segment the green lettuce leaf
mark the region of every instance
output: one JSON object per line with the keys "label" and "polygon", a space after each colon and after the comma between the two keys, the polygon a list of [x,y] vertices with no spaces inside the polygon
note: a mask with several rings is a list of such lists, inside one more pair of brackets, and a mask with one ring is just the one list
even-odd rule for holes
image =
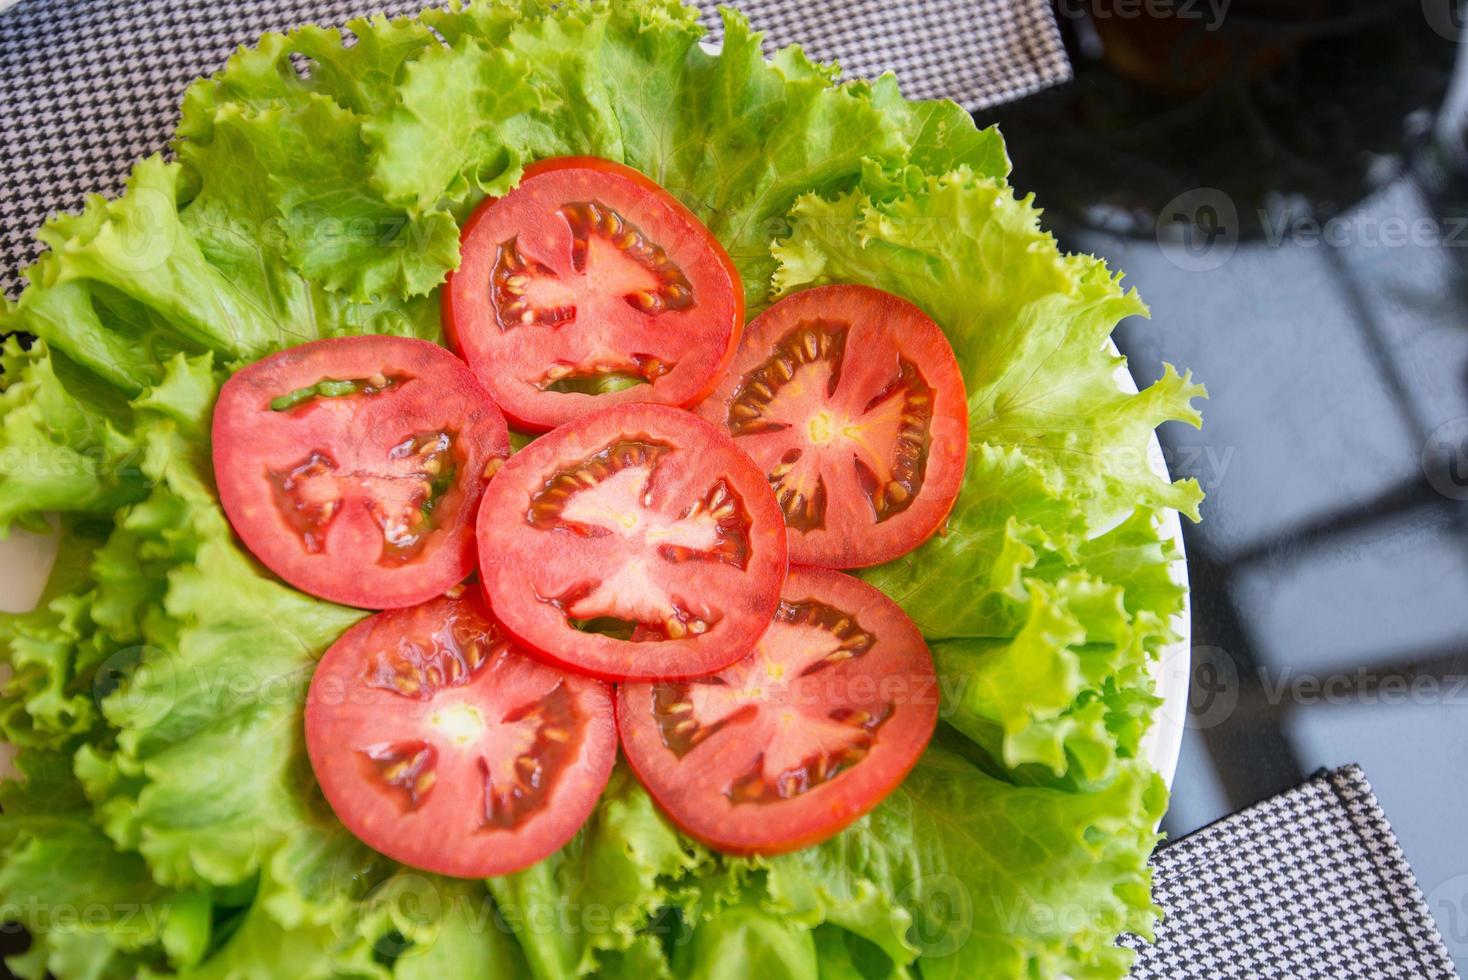
{"label": "green lettuce leaf", "polygon": [[335,977],[379,978],[389,976],[389,972],[376,962],[369,945],[335,924],[307,923],[294,928],[286,928],[271,914],[269,903],[276,894],[277,883],[266,878],[254,902],[243,913],[228,937],[204,962],[185,973],[194,980],[267,980],[287,976],[324,980]]}
{"label": "green lettuce leaf", "polygon": [[166,583],[143,612],[140,656],[101,704],[119,747],[116,766],[143,781],[136,797],[137,846],[161,882],[232,884],[257,871],[267,853],[303,824],[309,824],[312,782],[300,733],[301,705],[317,655],[364,614],[311,599],[270,578],[240,551],[208,480],[203,438],[215,391],[210,357],[192,360],[176,359],[167,368],[176,381],[152,390],[149,403],[137,402],[139,413],[155,420],[146,430],[143,471],[157,482],[151,494],[118,522],[118,546],[155,563]]}
{"label": "green lettuce leaf", "polygon": [[108,515],[117,507],[140,497],[143,491],[135,445],[123,434],[127,424],[125,400],[103,387],[90,384],[72,362],[53,356],[45,343],[33,343],[28,351],[13,337],[0,344],[0,535],[16,520],[34,529],[45,528],[44,511],[60,511],[79,514]]}
{"label": "green lettuce leaf", "polygon": [[593,816],[571,844],[527,870],[489,881],[503,918],[514,928],[535,977],[545,980],[583,976],[597,970],[599,957],[610,951],[646,958],[652,950],[636,949],[641,934],[661,908],[689,901],[676,884],[712,861],[707,851],[678,834],[658,813],[646,793],[626,769],[619,767]]}
{"label": "green lettuce leaf", "polygon": [[1151,704],[1148,641],[1172,636],[1164,626],[1152,634],[1140,634],[1121,606],[1121,590],[1077,573],[1052,586],[1038,581],[1029,583],[1028,617],[1012,639],[998,641],[978,638],[949,639],[932,645],[935,662],[943,680],[945,719],[1013,771],[1032,764],[1046,767],[1055,778],[1067,775],[1073,765],[1082,780],[1095,783],[1110,776],[1118,759],[1135,756],[1144,730],[1131,723],[1130,707],[1117,706],[1121,716],[1112,718],[1105,697],[1126,691]]}
{"label": "green lettuce leaf", "polygon": [[[427,294],[458,261],[458,228],[449,214],[433,213],[412,221],[369,185],[373,162],[362,132],[370,113],[384,112],[396,99],[398,78],[408,60],[439,43],[422,23],[378,17],[349,23],[355,43],[348,46],[342,33],[309,26],[288,35],[268,34],[257,47],[241,49],[218,75],[194,85],[185,98],[180,128],[182,157],[207,152],[217,140],[253,158],[253,166],[233,166],[222,173],[207,165],[198,169],[204,179],[242,178],[238,190],[263,199],[267,214],[252,206],[250,216],[279,226],[285,258],[295,272],[359,301]],[[302,79],[291,57],[308,60],[309,76]]]}
{"label": "green lettuce leaf", "polygon": [[541,94],[528,82],[526,64],[504,47],[487,45],[480,37],[464,35],[451,47],[435,47],[407,66],[397,103],[387,114],[364,124],[363,137],[375,150],[372,180],[386,200],[402,206],[415,215],[436,211],[444,202],[464,202],[486,194],[503,194],[519,179],[525,148],[521,141],[508,142],[520,126],[503,124],[539,108]]}
{"label": "green lettuce leaf", "polygon": [[[26,274],[40,289],[24,291],[19,302],[20,328],[32,329],[26,312],[46,291],[75,281],[90,285],[93,301],[109,311],[104,329],[121,335],[99,340],[100,313],[84,336],[72,337],[39,327],[35,333],[84,364],[91,360],[110,362],[112,348],[131,339],[152,344],[153,368],[137,372],[134,377],[155,377],[165,352],[213,350],[252,360],[272,350],[280,341],[277,325],[229,280],[221,270],[212,265],[179,219],[181,167],[153,156],[136,165],[123,196],[110,202],[94,195],[83,214],[53,218],[40,235],[50,248]],[[83,346],[94,339],[104,352],[88,358]]]}
{"label": "green lettuce leaf", "polygon": [[814,935],[810,929],[787,917],[763,909],[754,901],[721,910],[694,930],[690,940],[677,948],[672,961],[676,976],[690,980],[736,980],[759,976],[768,980],[820,980],[821,967]]}
{"label": "green lettuce leaf", "polygon": [[[934,746],[900,789],[873,813],[826,844],[770,860],[766,876],[772,911],[806,922],[826,921],[864,937],[903,964],[919,956],[923,978],[1122,977],[1132,954],[1111,942],[1126,930],[1149,935],[1154,915],[1145,860],[1157,838],[1151,828],[1165,806],[1166,792],[1159,779],[1141,766],[1129,765],[1101,790],[1074,792],[1042,787],[1020,788],[991,777],[953,753]],[[848,913],[855,895],[863,896],[870,911],[855,917]]]}
{"label": "green lettuce leaf", "polygon": [[[1078,502],[1058,492],[1023,450],[980,443],[971,446],[960,497],[944,529],[912,554],[861,574],[896,600],[931,640],[952,637],[1011,637],[1018,631],[1023,615],[1017,604],[1026,599],[1025,579],[1042,560],[1068,568],[1077,564],[1076,550],[1086,536],[1087,524]],[[965,589],[952,588],[954,581],[964,581]]]}
{"label": "green lettuce leaf", "polygon": [[391,904],[394,931],[387,939],[379,938],[375,945],[379,952],[398,952],[388,943],[396,943],[399,936],[406,945],[395,959],[393,975],[401,980],[442,980],[446,977],[481,977],[490,980],[517,980],[530,974],[529,967],[516,940],[499,918],[487,890],[480,884],[439,879],[431,893],[423,890],[424,878],[414,875],[413,887],[403,888],[391,881],[378,891],[395,899]]}
{"label": "green lettuce leaf", "polygon": [[189,905],[189,898],[155,884],[139,856],[120,852],[91,822],[91,812],[72,775],[64,754],[29,750],[18,759],[22,782],[9,781],[0,786],[0,804],[6,813],[0,824],[0,922],[22,924],[33,936],[35,945],[30,955],[9,964],[18,975],[40,979],[48,967],[60,976],[127,977],[148,961],[161,961],[161,943],[176,915]]}

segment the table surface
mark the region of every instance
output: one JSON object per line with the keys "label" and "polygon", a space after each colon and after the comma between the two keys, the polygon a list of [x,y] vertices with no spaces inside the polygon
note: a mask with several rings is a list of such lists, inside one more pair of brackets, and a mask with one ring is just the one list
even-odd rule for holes
{"label": "table surface", "polygon": [[1463,144],[1468,71],[1457,33],[1433,3],[1396,5],[1380,17],[1366,3],[1323,17],[1306,3],[1277,4],[1294,19],[1272,22],[1239,0],[1232,21],[1167,23],[1096,3],[1090,19],[1063,18],[1078,77],[1073,84],[978,117],[1002,124],[1015,163],[1014,183],[1036,195],[1065,247],[1099,254],[1123,269],[1151,306],[1152,319],[1124,322],[1116,337],[1140,382],[1160,375],[1164,361],[1190,367],[1210,389],[1203,430],[1165,426],[1162,439],[1174,474],[1196,476],[1208,494],[1202,525],[1185,528],[1194,590],[1192,710],[1165,829],[1174,838],[1299,783],[1320,767],[1361,763],[1397,833],[1460,969],[1468,969],[1468,850],[1463,847],[1463,814],[1468,808],[1468,261],[1468,175]]}

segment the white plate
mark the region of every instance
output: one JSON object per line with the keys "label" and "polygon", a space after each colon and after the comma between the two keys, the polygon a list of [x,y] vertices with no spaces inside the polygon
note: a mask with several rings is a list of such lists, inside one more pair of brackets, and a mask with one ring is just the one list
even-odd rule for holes
{"label": "white plate", "polygon": [[[0,613],[16,613],[28,611],[34,608],[41,595],[55,559],[57,539],[54,535],[38,535],[14,529],[9,538],[0,542]],[[14,747],[0,741],[0,778],[13,774]],[[9,664],[0,664],[0,686],[9,680],[11,672]]]}
{"label": "white plate", "polygon": [[[1158,660],[1149,665],[1155,690],[1162,700],[1149,730],[1143,739],[1140,750],[1171,789],[1173,783],[1186,722],[1191,671],[1191,631],[1190,594],[1185,591],[1183,607],[1172,623],[1179,640],[1164,649]],[[1180,516],[1175,510],[1165,510],[1162,520],[1162,533],[1175,543],[1178,557],[1170,567],[1171,578],[1186,589],[1188,578]],[[1155,473],[1165,479],[1171,478],[1160,443],[1154,432],[1148,447],[1148,463]],[[1124,364],[1117,370],[1116,379],[1120,388],[1131,393],[1138,392],[1135,381]],[[1113,341],[1107,341],[1111,353],[1118,354]]]}
{"label": "white plate", "polygon": [[[1152,668],[1154,686],[1163,700],[1141,749],[1170,787],[1174,777],[1185,724],[1190,670],[1190,618],[1187,604],[1174,624],[1181,639],[1167,648]],[[32,609],[40,596],[55,558],[55,536],[31,534],[16,530],[8,540],[0,540],[0,612],[22,612]],[[1183,544],[1178,513],[1169,510],[1164,517],[1164,532],[1176,542],[1181,556]],[[1160,445],[1154,435],[1149,448],[1149,463],[1160,476],[1167,477],[1167,468]],[[1124,366],[1117,372],[1117,384],[1134,394],[1138,389]],[[0,742],[0,775],[10,773],[11,748]],[[1180,584],[1187,585],[1186,563],[1181,559],[1173,564],[1172,575]]]}

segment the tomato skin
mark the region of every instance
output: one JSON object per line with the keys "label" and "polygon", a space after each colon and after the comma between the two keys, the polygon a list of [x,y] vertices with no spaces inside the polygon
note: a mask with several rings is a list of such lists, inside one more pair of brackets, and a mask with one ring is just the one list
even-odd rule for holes
{"label": "tomato skin", "polygon": [[[461,266],[450,274],[441,296],[442,318],[449,343],[473,368],[518,432],[543,433],[583,414],[617,404],[652,403],[686,406],[705,398],[717,384],[735,354],[744,325],[744,291],[736,266],[720,244],[686,206],[640,171],[613,161],[587,156],[544,159],[526,167],[517,188],[502,197],[486,199],[467,220],[461,232]],[[527,185],[580,180],[589,188],[582,196],[606,195],[616,206],[637,211],[638,220],[655,239],[661,237],[689,269],[696,269],[693,286],[700,297],[696,318],[682,317],[672,329],[708,336],[665,377],[620,391],[597,394],[537,391],[506,364],[520,347],[542,343],[537,340],[501,340],[487,288],[500,238],[514,237],[513,228],[495,228],[506,217],[505,209]],[[549,353],[539,367],[550,367]]]}
{"label": "tomato skin", "polygon": [[[565,845],[588,819],[609,779],[616,758],[616,736],[610,688],[589,678],[562,675],[515,650],[492,621],[473,592],[456,599],[441,597],[415,608],[386,611],[358,623],[324,654],[312,679],[305,711],[306,742],[311,764],[326,798],[341,821],[358,839],[391,859],[428,872],[463,878],[482,878],[522,871]],[[522,751],[527,738],[504,734],[523,699],[537,696],[570,706],[564,714],[567,758],[544,778],[549,784],[535,806],[510,827],[486,824],[488,773],[506,769],[506,752]],[[460,642],[453,654],[475,649],[483,665],[456,684],[444,683],[428,698],[407,695],[380,683],[385,676],[431,677],[422,672],[384,673],[384,661],[400,671],[416,657],[444,652],[447,638],[482,637],[483,648]],[[411,805],[405,787],[386,780],[392,762],[411,761],[421,745],[432,747],[431,786]],[[467,706],[491,722],[460,745],[454,741],[465,733],[454,726],[442,728],[442,717]],[[410,748],[381,767],[370,753],[396,743]]]}
{"label": "tomato skin", "polygon": [[[665,815],[684,833],[721,852],[740,855],[785,853],[824,842],[873,809],[902,782],[925,750],[938,720],[939,692],[932,660],[921,634],[895,603],[866,583],[833,570],[792,566],[780,616],[749,659],[716,676],[682,686],[628,682],[618,686],[616,716],[623,752],[633,770]],[[816,729],[830,728],[840,712],[864,708],[870,713],[890,696],[892,709],[876,726],[859,759],[795,795],[780,799],[736,800],[738,786],[747,781],[750,761],[762,767],[768,754],[790,748],[780,741],[795,738],[821,745]],[[876,637],[867,653],[812,671],[794,670],[789,645],[806,650],[808,633],[783,634],[787,609],[825,603]],[[679,728],[668,723],[686,718],[698,721],[701,741],[674,749]],[[704,703],[682,715],[669,715],[669,697],[690,706]],[[746,692],[761,689],[757,713],[751,713]],[[721,685],[703,689],[724,694],[689,694],[714,681]]]}
{"label": "tomato skin", "polygon": [[[222,387],[212,421],[212,457],[221,504],[237,535],[255,557],[294,588],[330,601],[366,609],[402,608],[423,602],[463,581],[474,569],[473,525],[486,482],[485,469],[509,454],[508,431],[502,414],[465,365],[444,347],[421,340],[390,335],[323,339],[280,352],[239,370]],[[394,553],[389,540],[399,520],[412,520],[417,488],[441,478],[414,472],[414,451],[404,454],[404,443],[428,432],[447,433],[449,448],[431,456],[439,471],[452,477],[415,509],[431,508],[420,531],[408,538],[417,549]],[[285,411],[272,408],[272,402],[328,379],[366,379],[375,375],[392,378],[392,387],[377,393],[309,399]],[[293,523],[308,500],[308,489],[288,492],[281,487],[310,460],[318,460],[317,487],[329,484],[330,512],[320,511],[309,533]]]}
{"label": "tomato skin", "polygon": [[[763,475],[723,432],[691,413],[660,405],[641,404],[605,409],[563,426],[512,456],[491,483],[479,515],[480,578],[493,614],[522,647],[548,664],[607,680],[681,678],[717,671],[747,654],[775,611],[787,567],[785,534],[779,511]],[[611,526],[589,527],[569,509],[583,507],[575,498],[543,528],[531,525],[538,494],[552,487],[554,474],[567,472],[611,446],[639,440],[666,445],[666,455],[632,473],[618,493],[635,491],[636,500],[622,500],[623,511],[599,501],[619,474],[598,479],[581,499]],[[731,541],[705,527],[692,556],[665,558],[663,548],[673,546],[690,513],[699,510],[721,486],[732,492],[743,566],[713,557]],[[680,635],[647,633],[640,641],[576,629],[571,620],[622,616],[654,631],[664,619],[639,612],[649,608],[699,619]]]}
{"label": "tomato skin", "polygon": [[[693,409],[727,430],[770,476],[790,525],[790,556],[792,563],[837,568],[869,567],[899,558],[925,541],[943,525],[961,490],[968,453],[967,398],[956,358],[940,327],[916,306],[896,296],[864,285],[838,284],[803,289],[780,300],[749,323],[731,367],[712,395]],[[922,445],[906,458],[904,447]]]}

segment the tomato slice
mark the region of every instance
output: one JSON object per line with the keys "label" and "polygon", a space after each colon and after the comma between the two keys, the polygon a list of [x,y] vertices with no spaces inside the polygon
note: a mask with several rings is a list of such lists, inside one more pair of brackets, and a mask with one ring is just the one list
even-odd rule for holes
{"label": "tomato slice", "polygon": [[747,654],[775,611],[786,572],[786,539],[778,507],[763,475],[723,432],[691,413],[662,406],[634,405],[597,412],[551,432],[512,457],[491,483],[482,507],[478,527],[481,579],[496,617],[526,647],[559,666],[609,679],[687,677],[722,669]]}
{"label": "tomato slice", "polygon": [[457,598],[440,597],[415,608],[382,612],[353,627],[324,654],[311,681],[305,715],[307,750],[319,784],[336,815],[364,843],[392,859],[426,871],[471,879],[506,874],[528,867],[563,846],[586,821],[609,778],[617,750],[610,689],[596,680],[561,673],[521,654],[490,619],[476,593]]}
{"label": "tomato slice", "polygon": [[519,185],[504,197],[486,201],[463,228],[461,265],[443,292],[444,320],[451,339],[518,429],[541,432],[606,405],[644,402],[686,406],[707,394],[733,354],[743,325],[743,290],[732,262],[712,234],[671,195],[634,169],[599,158],[573,157],[541,161],[527,168]]}
{"label": "tomato slice", "polygon": [[733,853],[781,853],[822,842],[873,808],[901,782],[923,752],[938,722],[938,692],[932,658],[917,628],[894,602],[868,584],[829,569],[792,567],[776,617],[751,656],[719,674],[689,681],[623,685],[619,688],[617,714],[624,754],[656,802],[683,831],[716,849]]}
{"label": "tomato slice", "polygon": [[879,564],[907,553],[932,535],[945,520],[961,488],[967,456],[967,412],[965,388],[952,350],[941,329],[916,306],[882,291],[859,285],[830,285],[804,290],[778,302],[750,323],[730,371],[713,395],[696,409],[705,417],[725,427],[767,473],[789,526],[790,560],[795,563],[848,569]]}
{"label": "tomato slice", "polygon": [[509,454],[505,418],[463,363],[442,347],[422,340],[381,335],[321,340],[278,353],[239,371],[223,386],[213,417],[213,458],[220,499],[237,534],[259,560],[295,588],[335,602],[371,609],[406,607],[443,593],[473,572],[473,522],[490,472]]}

